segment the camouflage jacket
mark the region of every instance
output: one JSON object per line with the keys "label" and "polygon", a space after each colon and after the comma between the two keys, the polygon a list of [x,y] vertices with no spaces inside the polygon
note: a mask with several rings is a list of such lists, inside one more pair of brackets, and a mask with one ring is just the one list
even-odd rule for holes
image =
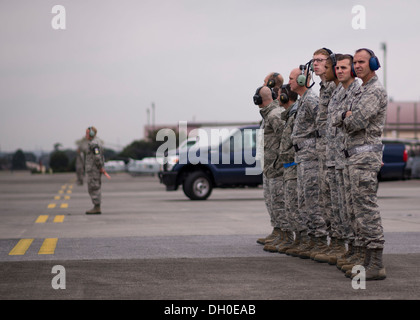
{"label": "camouflage jacket", "polygon": [[298,163],[302,161],[309,161],[317,159],[316,145],[315,141],[316,135],[316,124],[315,122],[318,109],[318,104],[319,98],[313,93],[311,89],[308,89],[302,96],[299,101],[298,106],[297,113],[293,129],[292,138],[293,144],[299,148],[295,155],[295,162]]}
{"label": "camouflage jacket", "polygon": [[328,110],[328,105],[333,93],[336,88],[336,84],[332,81],[330,82],[321,82],[320,86],[319,103],[319,107],[316,118],[316,124],[318,135],[316,146],[318,152],[318,156],[325,159],[325,155],[327,142],[326,133],[327,128]]}
{"label": "camouflage jacket", "polygon": [[[344,143],[345,149],[349,152],[358,147],[374,146],[382,146],[382,136],[386,118],[386,113],[388,101],[386,92],[382,85],[379,81],[376,75],[365,84],[361,85],[351,98],[348,105],[348,110],[352,111],[352,115],[348,116],[343,121],[342,115],[338,115],[338,123],[342,125],[344,133]],[[381,150],[356,152],[346,159],[348,164],[357,165],[369,166],[374,169],[379,171],[382,161],[382,149]]]}
{"label": "camouflage jacket", "polygon": [[[296,102],[281,114],[282,118],[285,122],[285,126],[283,132],[280,145],[280,161],[284,164],[289,164],[294,162],[295,154],[295,150],[293,146],[292,137],[292,133],[295,120],[296,112],[297,112],[298,102]],[[296,179],[296,165],[284,169],[284,180]]]}
{"label": "camouflage jacket", "polygon": [[260,113],[264,121],[264,166],[263,173],[268,178],[273,178],[281,176],[283,173],[283,166],[279,159],[279,149],[285,122],[281,118],[281,114],[285,109],[279,105],[278,100],[274,100],[270,105],[260,109]]}
{"label": "camouflage jacket", "polygon": [[99,171],[104,165],[104,161],[103,148],[101,143],[97,137],[94,137],[92,140],[88,141],[88,146],[86,150],[86,157],[85,164],[86,172],[93,171]]}
{"label": "camouflage jacket", "polygon": [[328,142],[327,145],[327,166],[334,166],[338,169],[343,169],[345,164],[345,158],[343,150],[344,148],[344,135],[342,127],[337,127],[333,125],[333,119],[341,116],[344,111],[348,110],[349,106],[348,105],[354,94],[360,86],[359,82],[355,79],[346,90],[341,84],[337,87],[338,91],[335,92],[331,100],[328,108],[327,137]]}

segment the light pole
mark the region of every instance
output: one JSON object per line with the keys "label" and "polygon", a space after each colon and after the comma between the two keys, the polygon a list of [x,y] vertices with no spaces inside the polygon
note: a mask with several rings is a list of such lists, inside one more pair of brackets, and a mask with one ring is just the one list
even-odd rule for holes
{"label": "light pole", "polygon": [[156,104],[152,103],[152,126],[154,132],[155,129],[155,105]]}
{"label": "light pole", "polygon": [[384,81],[383,79],[383,84],[386,91],[387,91],[386,74],[387,69],[386,66],[386,55],[387,47],[385,42],[383,42],[382,44],[381,42],[381,47],[384,52],[384,60],[383,75]]}

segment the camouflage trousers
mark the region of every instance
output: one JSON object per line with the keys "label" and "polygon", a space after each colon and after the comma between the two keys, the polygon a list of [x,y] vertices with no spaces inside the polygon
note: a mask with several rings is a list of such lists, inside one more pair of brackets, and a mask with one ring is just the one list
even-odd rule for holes
{"label": "camouflage trousers", "polygon": [[298,204],[297,183],[297,179],[289,179],[284,181],[284,190],[285,210],[286,216],[290,227],[290,231],[294,231],[295,233],[299,233],[303,230],[306,230],[306,227],[301,225],[302,222],[299,214],[298,213]]}
{"label": "camouflage trousers", "polygon": [[351,201],[354,217],[355,245],[365,247],[369,249],[382,249],[384,246],[384,239],[383,228],[379,209],[377,203],[377,197],[378,181],[377,177],[378,171],[368,168],[361,168],[356,165],[348,165],[349,176],[349,180],[351,191]]}
{"label": "camouflage trousers", "polygon": [[343,239],[350,243],[354,243],[354,232],[353,227],[355,223],[353,211],[351,203],[351,183],[350,185],[348,166],[342,168],[340,167],[335,167],[335,174],[337,187],[338,199],[338,209],[340,214],[341,222],[341,226],[343,233]]}
{"label": "camouflage trousers", "polygon": [[339,239],[344,240],[348,239],[349,228],[348,223],[346,203],[344,196],[343,170],[336,169],[335,167],[328,167],[327,176],[327,180],[329,185],[331,198],[331,204],[330,219],[331,223],[330,236]]}
{"label": "camouflage trousers", "polygon": [[84,171],[83,167],[77,167],[76,170],[77,182],[81,184],[83,183],[84,177]]}
{"label": "camouflage trousers", "polygon": [[328,173],[328,167],[326,166],[326,162],[324,158],[320,156],[318,160],[319,168],[318,174],[319,178],[319,204],[325,223],[326,223],[328,235],[333,236],[333,233],[337,231],[335,229],[332,225],[336,221],[332,221],[335,219],[335,212],[333,212],[333,205],[331,201],[331,193],[330,182],[331,178]]}
{"label": "camouflage trousers", "polygon": [[312,161],[303,161],[298,163],[297,172],[298,207],[300,217],[302,220],[303,224],[307,226],[307,231],[309,235],[317,237],[326,236],[327,234],[327,228],[319,204],[319,186],[318,179],[319,181],[318,172],[319,168],[317,159]]}
{"label": "camouflage trousers", "polygon": [[96,171],[91,171],[87,172],[87,178],[88,192],[94,205],[100,205],[101,203],[101,172],[98,170],[94,170]]}
{"label": "camouflage trousers", "polygon": [[289,230],[289,226],[285,212],[283,180],[282,176],[274,178],[268,178],[263,174],[263,191],[265,202],[266,207],[270,217],[270,222],[273,227],[280,228],[283,230]]}

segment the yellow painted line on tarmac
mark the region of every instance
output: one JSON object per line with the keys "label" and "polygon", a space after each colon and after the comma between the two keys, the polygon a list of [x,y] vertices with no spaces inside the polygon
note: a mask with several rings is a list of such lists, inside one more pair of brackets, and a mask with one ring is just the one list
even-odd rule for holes
{"label": "yellow painted line on tarmac", "polygon": [[36,223],[45,223],[47,221],[48,217],[48,215],[40,215],[35,222]]}
{"label": "yellow painted line on tarmac", "polygon": [[39,254],[54,254],[58,239],[59,238],[46,238],[43,243],[38,253]]}
{"label": "yellow painted line on tarmac", "polygon": [[63,215],[56,215],[53,221],[55,223],[62,223],[64,220],[65,216]]}
{"label": "yellow painted line on tarmac", "polygon": [[24,255],[32,243],[34,239],[21,239],[9,253],[9,255]]}
{"label": "yellow painted line on tarmac", "polygon": [[66,200],[70,200],[70,196],[64,196],[65,201]]}
{"label": "yellow painted line on tarmac", "polygon": [[74,188],[73,187],[73,185],[71,185],[67,188],[70,189]]}
{"label": "yellow painted line on tarmac", "polygon": [[48,206],[49,209],[55,208],[56,206],[56,204],[54,203],[50,203]]}
{"label": "yellow painted line on tarmac", "polygon": [[63,194],[65,192],[63,190],[59,190],[58,192],[59,194]]}
{"label": "yellow painted line on tarmac", "polygon": [[67,193],[70,194],[72,193],[72,190],[67,190]]}
{"label": "yellow painted line on tarmac", "polygon": [[60,206],[60,208],[68,208],[68,203],[62,203]]}
{"label": "yellow painted line on tarmac", "polygon": [[54,199],[56,200],[60,200],[61,197],[59,196],[55,196]]}

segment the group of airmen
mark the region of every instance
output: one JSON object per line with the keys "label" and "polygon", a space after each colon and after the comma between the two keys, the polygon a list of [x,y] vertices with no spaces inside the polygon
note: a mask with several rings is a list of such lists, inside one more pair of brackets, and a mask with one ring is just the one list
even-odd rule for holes
{"label": "group of airmen", "polygon": [[[383,261],[384,236],[380,213],[377,203],[378,173],[382,165],[382,134],[385,123],[387,104],[387,93],[379,81],[375,71],[380,68],[380,62],[372,50],[365,48],[356,50],[355,55],[334,53],[326,47],[315,51],[310,62],[292,70],[287,84],[283,84],[284,80],[281,74],[274,72],[267,75],[262,86],[257,89],[253,98],[262,116],[263,148],[263,186],[265,202],[273,229],[267,237],[258,239],[257,243],[264,245],[264,251],[275,252],[337,266],[347,277],[352,278],[358,274],[354,266],[364,267],[366,280],[381,280],[387,278]],[[311,87],[311,72],[321,78],[319,95]]]}

